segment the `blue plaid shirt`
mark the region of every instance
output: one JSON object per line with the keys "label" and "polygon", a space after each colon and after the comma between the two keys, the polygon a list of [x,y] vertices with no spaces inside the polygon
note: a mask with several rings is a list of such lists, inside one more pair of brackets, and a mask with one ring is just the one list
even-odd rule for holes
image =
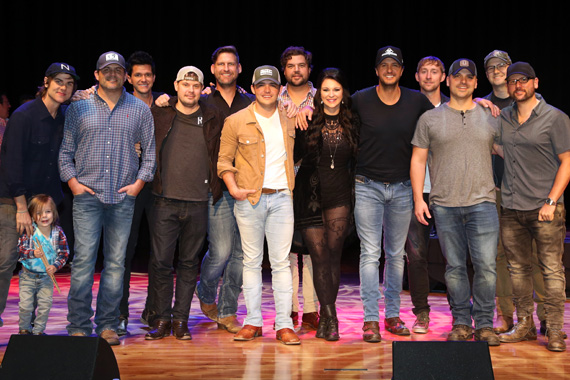
{"label": "blue plaid shirt", "polygon": [[[121,202],[127,194],[118,192],[122,187],[132,184],[138,179],[147,182],[152,181],[156,165],[155,156],[154,121],[148,106],[123,89],[123,93],[112,111],[105,101],[96,93],[88,99],[74,102],[67,108],[63,140],[59,155],[60,180],[66,182],[75,177],[82,184],[92,189],[99,200],[106,204],[115,204]],[[135,149],[136,142],[141,142],[142,155],[140,161]]]}

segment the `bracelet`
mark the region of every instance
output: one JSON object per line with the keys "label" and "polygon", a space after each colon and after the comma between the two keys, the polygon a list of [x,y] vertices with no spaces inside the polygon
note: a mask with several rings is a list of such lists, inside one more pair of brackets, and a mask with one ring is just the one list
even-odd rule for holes
{"label": "bracelet", "polygon": [[553,200],[549,198],[548,197],[545,201],[545,204],[552,206],[555,206],[557,203]]}

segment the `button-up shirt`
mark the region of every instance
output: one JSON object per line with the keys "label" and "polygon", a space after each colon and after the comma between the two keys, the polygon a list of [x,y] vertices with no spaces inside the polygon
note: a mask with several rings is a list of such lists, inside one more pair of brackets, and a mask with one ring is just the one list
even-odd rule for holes
{"label": "button-up shirt", "polygon": [[[501,190],[502,196],[502,206],[509,209],[525,211],[535,210],[542,207],[552,188],[560,163],[558,155],[570,150],[570,119],[563,112],[541,100],[539,104],[534,108],[528,120],[519,125],[517,114],[517,106],[507,107],[501,113],[500,131],[504,154],[505,168]],[[557,202],[563,202],[562,196]]]}
{"label": "button-up shirt", "polygon": [[62,141],[65,105],[60,107],[55,118],[50,114],[40,97],[21,106],[10,117],[4,134],[1,153],[0,182],[0,198],[10,199],[23,195],[27,198],[42,193],[50,195],[56,203],[60,203],[63,198],[57,165],[59,148]]}
{"label": "button-up shirt", "polygon": [[314,98],[316,90],[311,82],[307,82],[310,88],[305,99],[297,107],[293,102],[288,92],[288,85],[283,86],[279,95],[278,98],[279,109],[283,111],[285,104],[290,104],[290,106],[295,106],[297,109],[297,111],[307,106],[314,107]]}
{"label": "button-up shirt", "polygon": [[[75,177],[82,184],[93,190],[96,196],[103,204],[115,204],[121,202],[127,194],[118,192],[122,187],[132,184],[138,179],[147,182],[152,181],[156,165],[155,158],[154,122],[149,107],[123,89],[123,93],[112,111],[106,102],[96,93],[88,99],[74,102],[69,106],[66,116],[63,141],[60,150],[59,163],[61,180],[66,182]],[[139,158],[134,148],[137,142],[141,143],[142,155],[139,168]]]}

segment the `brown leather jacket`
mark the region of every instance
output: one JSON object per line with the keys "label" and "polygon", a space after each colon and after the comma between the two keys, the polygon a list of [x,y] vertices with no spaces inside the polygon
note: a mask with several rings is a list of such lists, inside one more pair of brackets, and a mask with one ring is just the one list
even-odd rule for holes
{"label": "brown leather jacket", "polygon": [[[203,127],[204,137],[207,147],[210,160],[210,188],[213,198],[213,205],[222,197],[222,181],[217,175],[216,170],[220,141],[221,132],[224,120],[222,115],[218,109],[214,107],[199,101],[203,116]],[[157,167],[152,186],[153,192],[158,195],[162,194],[163,188],[162,189],[161,173],[162,169],[161,150],[172,126],[176,113],[175,106],[177,101],[177,97],[170,97],[168,106],[162,107],[152,106],[151,111],[154,117],[155,128],[156,154]]]}
{"label": "brown leather jacket", "polygon": [[[236,182],[239,188],[246,189],[256,189],[255,193],[247,195],[251,204],[256,204],[260,199],[265,169],[265,142],[261,128],[255,117],[254,111],[255,101],[250,106],[228,117],[224,124],[221,139],[217,170],[220,179],[226,171],[234,172]],[[278,111],[281,123],[287,156],[285,162],[288,187],[292,194],[294,186],[294,172],[293,151],[295,139],[295,119],[287,118],[285,111]]]}

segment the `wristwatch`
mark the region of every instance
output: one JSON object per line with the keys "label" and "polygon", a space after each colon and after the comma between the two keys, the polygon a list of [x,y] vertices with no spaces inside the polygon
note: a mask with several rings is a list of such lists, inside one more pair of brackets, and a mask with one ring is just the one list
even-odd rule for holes
{"label": "wristwatch", "polygon": [[545,201],[545,204],[552,206],[555,206],[557,204],[556,201],[552,200],[551,198],[547,198]]}

